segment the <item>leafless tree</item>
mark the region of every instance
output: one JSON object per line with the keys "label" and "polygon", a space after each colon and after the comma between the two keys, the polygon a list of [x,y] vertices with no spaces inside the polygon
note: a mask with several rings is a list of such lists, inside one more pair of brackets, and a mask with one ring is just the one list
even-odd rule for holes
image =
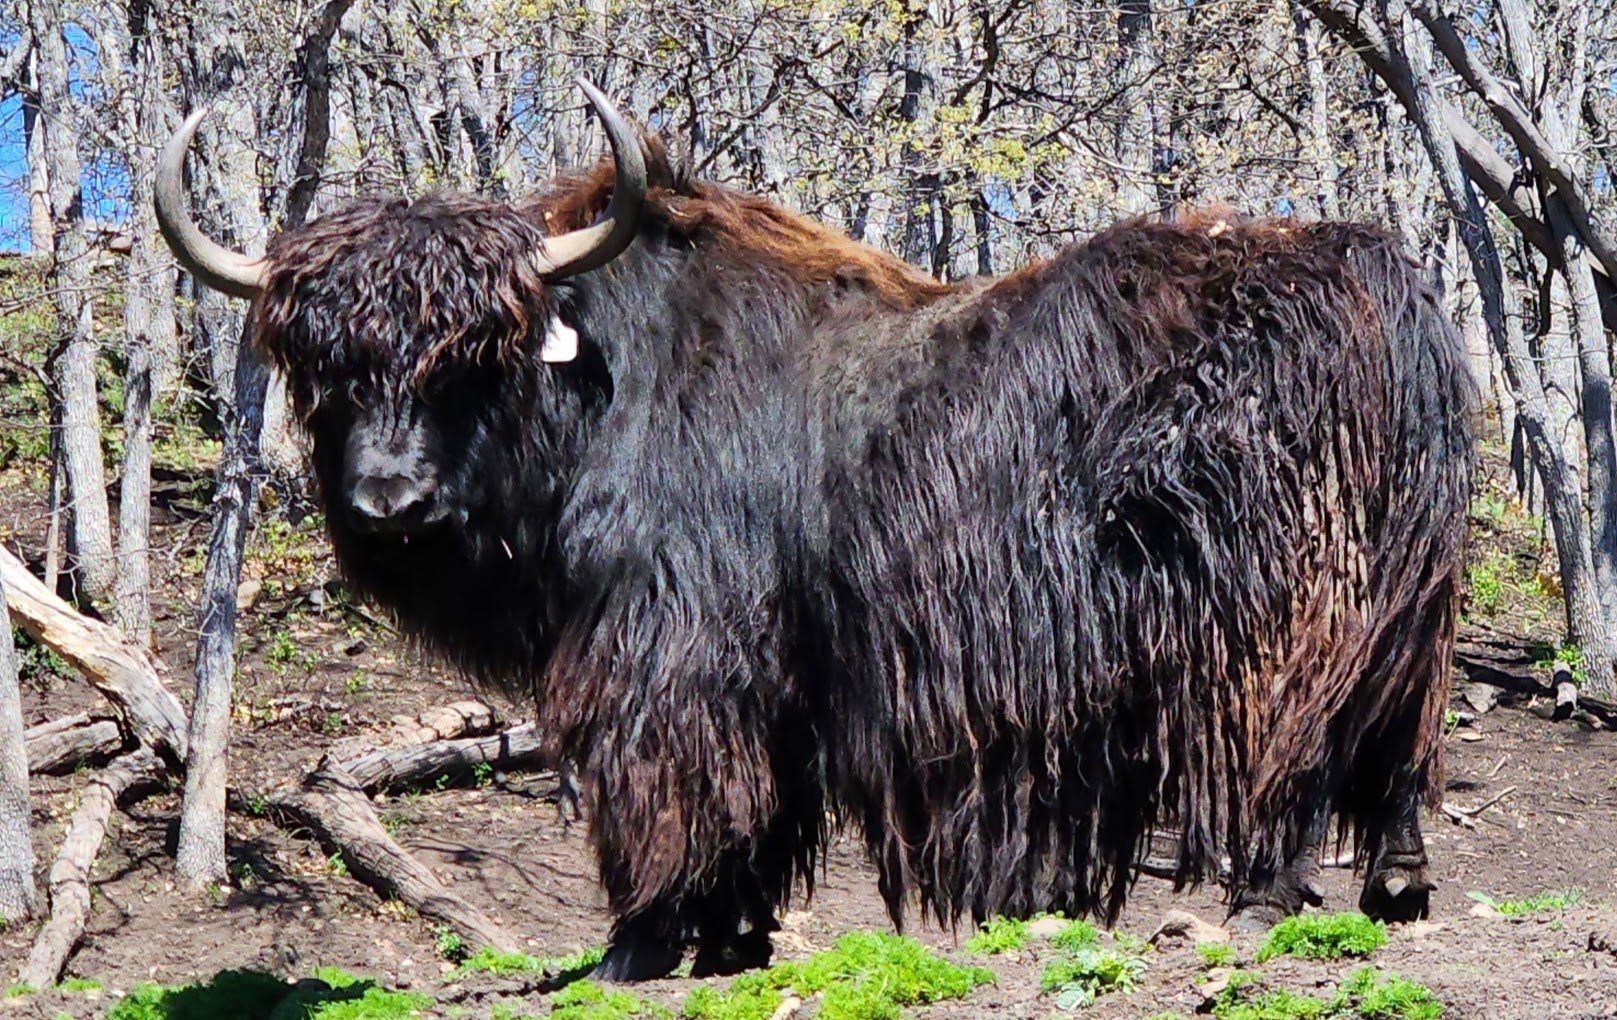
{"label": "leafless tree", "polygon": [[13,922],[31,917],[37,905],[29,800],[29,770],[23,735],[24,731],[17,664],[9,615],[7,611],[4,586],[0,583],[0,920]]}

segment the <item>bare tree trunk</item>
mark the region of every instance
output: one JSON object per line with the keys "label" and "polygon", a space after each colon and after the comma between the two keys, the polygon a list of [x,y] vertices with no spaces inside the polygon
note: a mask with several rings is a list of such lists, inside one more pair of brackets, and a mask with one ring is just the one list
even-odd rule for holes
{"label": "bare tree trunk", "polygon": [[53,360],[56,388],[61,400],[61,434],[68,493],[69,549],[82,591],[97,600],[111,594],[115,572],[95,376],[96,347],[92,321],[90,250],[85,236],[77,150],[78,133],[68,81],[67,53],[61,30],[65,18],[58,0],[31,0],[30,13],[34,35],[44,155],[48,166],[53,237],[53,284],[63,347]]}
{"label": "bare tree trunk", "polygon": [[1297,41],[1304,63],[1307,85],[1309,157],[1318,179],[1316,192],[1320,215],[1330,220],[1341,216],[1337,179],[1337,167],[1331,133],[1330,91],[1323,53],[1323,28],[1294,3],[1293,14]]}
{"label": "bare tree trunk", "polygon": [[[224,829],[227,783],[227,756],[238,585],[245,541],[255,497],[254,472],[263,430],[264,403],[271,378],[269,367],[249,345],[243,342],[233,374],[234,392],[219,465],[209,546],[200,599],[195,694],[190,725],[176,867],[178,880],[198,888],[221,882],[226,876]],[[293,186],[285,191],[285,225],[299,225],[308,213],[330,136],[328,48],[342,17],[354,0],[328,0],[317,16],[289,77],[304,84],[303,127]]]}
{"label": "bare tree trunk", "polygon": [[1572,341],[1576,344],[1580,381],[1580,408],[1587,453],[1587,501],[1597,602],[1602,610],[1599,621],[1588,621],[1576,637],[1587,661],[1586,691],[1607,702],[1617,697],[1617,678],[1612,671],[1617,664],[1617,638],[1612,625],[1617,619],[1617,492],[1617,446],[1614,442],[1611,361],[1584,243],[1573,226],[1569,214],[1558,195],[1552,193],[1546,202],[1550,223],[1563,245],[1564,257],[1561,271],[1567,283]]}
{"label": "bare tree trunk", "polygon": [[1172,204],[1169,189],[1156,183],[1159,162],[1157,157],[1158,115],[1149,80],[1157,60],[1153,44],[1150,0],[1119,0],[1117,24],[1119,53],[1114,79],[1120,84],[1115,132],[1115,151],[1120,170],[1117,195],[1118,213],[1138,215]]}
{"label": "bare tree trunk", "polygon": [[974,188],[971,205],[972,209],[977,268],[976,273],[985,276],[992,275],[994,268],[992,249],[992,229],[990,213],[986,194],[982,188]]}
{"label": "bare tree trunk", "polygon": [[935,170],[922,165],[922,155],[911,141],[919,135],[928,103],[927,45],[921,35],[928,16],[925,3],[910,2],[905,8],[902,21],[901,64],[903,91],[898,113],[904,128],[901,135],[900,162],[904,200],[903,233],[899,246],[901,257],[915,265],[929,266],[936,248],[937,234],[935,219],[939,197],[939,179]]}
{"label": "bare tree trunk", "polygon": [[245,343],[233,375],[236,389],[225,433],[213,505],[213,521],[199,604],[199,634],[196,657],[196,690],[189,727],[185,782],[176,859],[176,875],[183,883],[199,889],[226,879],[224,827],[226,797],[228,735],[234,662],[236,600],[243,551],[254,497],[253,471],[262,427],[262,407],[270,370]]}
{"label": "bare tree trunk", "polygon": [[[1411,113],[1435,169],[1475,271],[1489,332],[1501,352],[1512,389],[1518,396],[1518,415],[1543,483],[1546,508],[1555,534],[1572,638],[1582,647],[1590,676],[1608,681],[1612,674],[1612,651],[1605,643],[1606,628],[1599,600],[1588,528],[1570,467],[1551,429],[1545,394],[1516,317],[1505,306],[1505,276],[1493,233],[1460,165],[1457,145],[1443,120],[1428,68],[1418,49],[1413,55],[1396,45],[1392,52],[1395,73],[1401,75],[1413,99]],[[1417,42],[1408,17],[1395,21],[1382,0],[1380,11],[1394,27],[1391,38]]]}
{"label": "bare tree trunk", "polygon": [[4,583],[0,581],[0,922],[15,922],[31,917],[38,905],[34,874],[35,862],[31,838],[28,766],[16,658],[9,615],[6,608]]}
{"label": "bare tree trunk", "polygon": [[[27,165],[27,200],[31,251],[37,254],[48,253],[54,249],[50,197],[50,178],[38,102],[37,72],[32,72],[35,88],[22,94],[23,134]],[[34,65],[37,69],[37,56]]]}
{"label": "bare tree trunk", "polygon": [[[132,207],[129,225],[132,235],[124,305],[125,365],[124,452],[119,503],[118,572],[115,596],[118,623],[128,637],[143,646],[150,647],[149,534],[152,430],[151,409],[157,394],[177,380],[178,345],[173,303],[175,276],[172,263],[157,232],[151,197],[155,162],[149,144],[128,144]],[[127,140],[162,138],[166,130],[166,101],[161,90],[160,49],[150,34],[150,4],[130,4],[129,47],[135,62],[135,84],[121,110]]]}
{"label": "bare tree trunk", "polygon": [[151,420],[152,376],[147,335],[136,328],[127,334],[126,351],[123,475],[120,490],[118,552],[118,572],[115,596],[117,622],[125,634],[142,647],[152,647],[149,587],[149,556],[152,424]]}

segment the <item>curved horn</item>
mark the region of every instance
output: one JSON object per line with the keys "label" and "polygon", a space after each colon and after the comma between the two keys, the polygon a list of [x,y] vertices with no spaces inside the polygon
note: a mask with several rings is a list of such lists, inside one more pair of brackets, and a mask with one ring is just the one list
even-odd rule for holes
{"label": "curved horn", "polygon": [[623,252],[634,239],[648,184],[644,157],[638,135],[606,97],[588,81],[581,77],[576,80],[601,120],[614,153],[616,176],[609,205],[600,218],[591,226],[546,239],[542,250],[533,256],[535,267],[542,277],[559,279],[589,271],[606,264]]}
{"label": "curved horn", "polygon": [[198,125],[209,110],[203,108],[192,112],[165,145],[158,159],[154,188],[154,199],[159,230],[180,264],[208,287],[237,297],[252,298],[263,288],[267,267],[266,259],[249,257],[226,248],[204,235],[190,214],[183,187],[183,162]]}

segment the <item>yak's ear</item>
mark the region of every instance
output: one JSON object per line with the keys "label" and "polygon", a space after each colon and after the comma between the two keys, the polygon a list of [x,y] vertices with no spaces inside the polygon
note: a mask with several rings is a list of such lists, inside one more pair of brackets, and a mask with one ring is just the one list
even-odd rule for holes
{"label": "yak's ear", "polygon": [[559,315],[552,314],[549,319],[540,352],[541,361],[548,363],[564,363],[573,361],[578,357],[579,337],[576,329],[562,320]]}

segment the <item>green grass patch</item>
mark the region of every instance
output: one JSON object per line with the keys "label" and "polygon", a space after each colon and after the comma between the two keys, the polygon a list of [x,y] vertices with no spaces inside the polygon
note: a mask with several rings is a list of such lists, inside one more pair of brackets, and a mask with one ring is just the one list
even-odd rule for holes
{"label": "green grass patch", "polygon": [[580,980],[559,991],[551,997],[552,1020],[663,1020],[670,1020],[675,1015],[667,1008],[627,992],[607,988],[590,980]]}
{"label": "green grass patch", "polygon": [[1280,989],[1262,989],[1257,975],[1247,972],[1232,973],[1228,986],[1214,999],[1210,1012],[1215,1020],[1438,1020],[1443,1014],[1442,1002],[1425,986],[1367,966],[1353,971],[1342,982],[1330,1000]]}
{"label": "green grass patch", "polygon": [[822,994],[816,1020],[898,1020],[906,1007],[965,997],[977,986],[995,981],[992,973],[984,968],[956,965],[907,938],[884,933],[850,933],[839,938],[833,949],[818,953],[803,961],[782,963],[763,971],[736,978],[723,993],[711,988],[697,988],[686,998],[681,1015],[689,1020],[767,1020],[789,991],[803,997]]}
{"label": "green grass patch", "polygon": [[1351,973],[1338,990],[1338,1003],[1351,1003],[1355,1015],[1373,1020],[1438,1020],[1443,1014],[1443,1005],[1433,992],[1424,985],[1369,967],[1363,967]]}
{"label": "green grass patch", "polygon": [[1468,565],[1466,569],[1467,607],[1469,612],[1489,616],[1494,615],[1499,609],[1513,574],[1513,562],[1510,557],[1495,553],[1478,562]]}
{"label": "green grass patch", "polygon": [[1467,894],[1470,898],[1492,908],[1501,915],[1509,917],[1522,916],[1540,912],[1563,910],[1582,901],[1583,895],[1578,889],[1546,891],[1523,899],[1496,900],[1487,894],[1473,891]]}
{"label": "green grass patch", "polygon": [[103,983],[94,979],[82,978],[68,978],[60,983],[57,987],[59,991],[71,993],[85,993],[103,990]]}
{"label": "green grass patch", "polygon": [[1050,941],[1055,948],[1067,952],[1076,952],[1098,944],[1100,932],[1091,924],[1082,920],[1073,920],[1051,936]]}
{"label": "green grass patch", "polygon": [[1385,926],[1360,913],[1346,912],[1320,915],[1296,915],[1287,918],[1273,928],[1255,958],[1259,964],[1282,954],[1308,959],[1332,960],[1346,957],[1364,957],[1385,945],[1387,938]]}
{"label": "green grass patch", "polygon": [[489,947],[485,947],[463,960],[456,972],[457,977],[472,973],[486,973],[497,976],[508,976],[521,974],[552,975],[561,985],[582,977],[595,967],[605,955],[604,947],[595,947],[562,957],[537,957],[524,953],[501,953]]}
{"label": "green grass patch", "polygon": [[748,980],[755,975],[747,975],[734,981],[728,989],[722,990],[708,986],[693,989],[683,1003],[680,1015],[685,1020],[769,1020],[784,1000],[784,992],[762,980]]}
{"label": "green grass patch", "polygon": [[0,998],[7,1000],[35,994],[36,990],[33,986],[22,983],[17,983],[9,986]]}
{"label": "green grass patch", "polygon": [[1132,991],[1138,978],[1146,969],[1145,961],[1130,953],[1089,946],[1048,963],[1040,974],[1040,991],[1057,996],[1057,1007],[1066,1010],[1092,1005],[1099,996],[1107,993]]}
{"label": "green grass patch", "polygon": [[1213,942],[1204,942],[1195,945],[1194,950],[1207,967],[1220,967],[1233,965],[1236,957],[1235,949],[1230,944]]}
{"label": "green grass patch", "polygon": [[1027,921],[1004,917],[995,917],[983,924],[979,931],[965,941],[964,948],[969,952],[984,955],[993,955],[1024,948],[1030,938]]}
{"label": "green grass patch", "polygon": [[230,970],[219,972],[209,983],[165,986],[147,983],[136,986],[109,1011],[105,1020],[202,1020],[229,1015],[246,1020],[268,1020],[277,1004],[291,992],[291,986],[272,975],[251,971]]}
{"label": "green grass patch", "polygon": [[519,974],[543,974],[546,969],[546,960],[521,952],[503,953],[486,946],[462,961],[456,972],[457,976],[478,972],[499,976]]}

